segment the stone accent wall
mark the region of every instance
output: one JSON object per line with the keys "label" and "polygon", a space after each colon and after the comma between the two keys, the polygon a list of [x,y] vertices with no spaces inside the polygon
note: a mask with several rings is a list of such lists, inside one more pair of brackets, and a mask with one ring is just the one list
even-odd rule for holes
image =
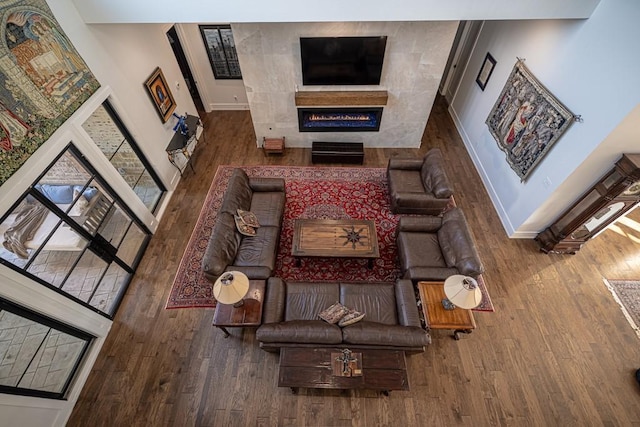
{"label": "stone accent wall", "polygon": [[[419,147],[458,25],[458,21],[440,22],[368,22],[231,24],[239,58],[257,140],[262,142],[262,137],[286,137],[287,145],[294,147],[310,147],[313,140],[363,142],[366,147]],[[314,36],[382,36],[388,36],[380,86],[302,86],[302,77],[299,38]],[[294,96],[297,89],[306,91],[321,90],[387,90],[389,94],[388,103],[384,108],[380,132],[303,132],[298,131],[297,111]]]}

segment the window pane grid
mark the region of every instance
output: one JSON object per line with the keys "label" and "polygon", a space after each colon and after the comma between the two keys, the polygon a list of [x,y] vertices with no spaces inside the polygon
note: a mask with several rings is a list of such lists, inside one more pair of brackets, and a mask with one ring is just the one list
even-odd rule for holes
{"label": "window pane grid", "polygon": [[150,236],[150,232],[137,222],[130,212],[103,182],[98,180],[95,170],[81,158],[79,153],[71,144],[68,150],[59,156],[42,176],[0,221],[0,262],[57,291],[74,301],[90,307],[104,315],[110,316],[115,312]]}
{"label": "window pane grid", "polygon": [[0,299],[0,392],[59,399],[64,398],[73,377],[93,337],[4,300]]}
{"label": "window pane grid", "polygon": [[[100,105],[82,125],[82,127],[127,184],[139,197],[140,191],[136,191],[136,186],[140,185],[142,175],[150,178],[143,183],[150,188],[143,193],[151,192],[163,195],[164,189],[160,181],[149,167],[141,152],[135,148],[135,142],[107,101]],[[146,207],[153,213],[161,197],[157,197],[152,204],[147,200],[142,200]]]}
{"label": "window pane grid", "polygon": [[231,27],[226,26],[199,25],[203,40],[214,75],[215,79],[241,79],[242,77],[236,49]]}

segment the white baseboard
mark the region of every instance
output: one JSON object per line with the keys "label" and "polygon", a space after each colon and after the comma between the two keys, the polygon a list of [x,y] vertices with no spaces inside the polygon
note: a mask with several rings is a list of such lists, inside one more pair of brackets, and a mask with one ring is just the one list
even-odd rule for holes
{"label": "white baseboard", "polygon": [[215,111],[230,110],[249,110],[249,104],[247,103],[217,103],[215,104],[209,104],[209,110],[207,111],[212,111],[217,110]]}
{"label": "white baseboard", "polygon": [[460,120],[452,106],[450,105],[448,110],[453,120],[457,130],[462,139],[465,146],[472,159],[474,165],[480,176],[484,186],[488,194],[504,228],[509,238],[524,238],[528,239],[537,236],[537,233],[530,237],[528,232],[522,233],[516,232],[496,192],[489,179],[469,138],[464,129]]}

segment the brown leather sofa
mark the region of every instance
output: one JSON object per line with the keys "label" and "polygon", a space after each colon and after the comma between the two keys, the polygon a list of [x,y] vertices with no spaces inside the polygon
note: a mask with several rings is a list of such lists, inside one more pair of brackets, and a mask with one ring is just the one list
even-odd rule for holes
{"label": "brown leather sofa", "polygon": [[441,281],[454,274],[460,274],[477,278],[484,270],[465,217],[461,209],[456,207],[447,211],[440,217],[436,216],[402,217],[398,223],[397,243],[402,273],[405,279]]}
{"label": "brown leather sofa", "polygon": [[[262,349],[276,351],[282,347],[320,347],[324,346],[356,348],[386,348],[417,352],[424,351],[424,347],[431,341],[428,333],[421,327],[413,285],[410,280],[399,280],[395,283],[285,282],[279,278],[269,278],[264,303],[263,322],[255,334]],[[348,307],[365,313],[364,319],[352,325],[341,327],[326,322],[318,317],[319,313],[338,301]]]}
{"label": "brown leather sofa", "polygon": [[408,158],[390,158],[388,163],[387,172],[391,210],[395,214],[409,214],[440,215],[447,207],[453,192],[453,187],[451,186],[445,171],[444,161],[440,149],[432,148],[422,159]]}
{"label": "brown leather sofa", "polygon": [[[275,264],[285,204],[285,181],[280,178],[249,178],[244,170],[237,168],[232,173],[202,262],[203,273],[209,280],[214,281],[225,271],[232,270],[244,272],[250,279],[266,279],[272,275]],[[255,236],[243,236],[237,231],[234,219],[237,209],[250,211],[256,214],[260,225]]]}

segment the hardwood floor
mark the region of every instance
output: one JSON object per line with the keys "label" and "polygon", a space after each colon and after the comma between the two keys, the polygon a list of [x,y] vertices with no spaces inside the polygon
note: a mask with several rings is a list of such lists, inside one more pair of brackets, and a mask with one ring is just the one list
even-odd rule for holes
{"label": "hardwood floor", "polygon": [[407,357],[411,392],[395,391],[388,398],[371,391],[300,390],[298,395],[277,386],[277,355],[260,350],[253,330],[230,329],[232,336],[225,340],[221,331],[211,326],[213,309],[163,309],[176,270],[218,165],[271,164],[310,165],[310,149],[288,149],[283,157],[266,157],[256,147],[249,112],[211,112],[206,119],[207,143],[198,147],[194,158],[196,174],[186,173],[168,208],[118,312],[111,331],[71,417],[68,426],[277,426],[285,425],[422,426],[465,425],[543,426],[640,425],[640,389],[633,376],[640,363],[640,342],[601,279],[640,278],[640,208],[619,229],[627,235],[608,230],[589,243],[576,255],[546,255],[539,252],[535,241],[507,239],[497,215],[441,99],[433,110],[420,149],[366,149],[364,166],[385,167],[389,156],[422,154],[431,147],[440,147],[450,167],[449,175],[456,190],[456,200],[467,216],[487,270],[485,278],[496,312],[476,314],[477,330],[455,342],[446,331],[432,331],[433,342],[424,353]]}

